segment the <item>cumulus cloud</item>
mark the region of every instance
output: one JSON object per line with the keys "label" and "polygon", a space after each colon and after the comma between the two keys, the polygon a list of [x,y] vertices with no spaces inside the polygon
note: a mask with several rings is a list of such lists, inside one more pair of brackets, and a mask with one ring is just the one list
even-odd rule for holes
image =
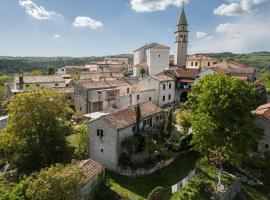
{"label": "cumulus cloud", "polygon": [[51,19],[56,16],[61,16],[61,15],[53,11],[49,11],[45,9],[45,8],[41,6],[37,6],[32,0],[20,0],[19,3],[20,6],[24,8],[27,14],[36,19],[40,20],[44,20]]}
{"label": "cumulus cloud", "polygon": [[230,0],[230,3],[228,4],[223,4],[216,8],[213,11],[215,15],[224,16],[236,16],[240,15],[244,13],[252,13],[252,12],[255,8],[257,6],[261,4],[267,0]]}
{"label": "cumulus cloud", "polygon": [[54,34],[53,37],[57,39],[62,37],[61,36],[60,34],[59,34]]}
{"label": "cumulus cloud", "polygon": [[180,7],[181,6],[183,2],[187,3],[190,1],[188,0],[130,0],[130,2],[131,8],[137,12],[149,12],[165,10],[168,6],[176,6]]}
{"label": "cumulus cloud", "polygon": [[196,33],[196,37],[199,38],[205,38],[208,34],[204,32],[197,31]]}
{"label": "cumulus cloud", "polygon": [[211,40],[195,40],[191,45],[190,52],[193,53],[226,52],[245,53],[249,52],[258,51],[269,50],[270,39],[269,35],[270,29],[270,16],[257,16],[251,15],[253,16],[249,16],[241,17],[237,20],[232,23],[228,23],[220,24],[215,28],[214,38]]}
{"label": "cumulus cloud", "polygon": [[73,21],[73,26],[76,27],[81,27],[86,28],[97,29],[103,27],[103,23],[101,22],[88,17],[82,16],[78,16],[80,17],[76,17],[74,23]]}

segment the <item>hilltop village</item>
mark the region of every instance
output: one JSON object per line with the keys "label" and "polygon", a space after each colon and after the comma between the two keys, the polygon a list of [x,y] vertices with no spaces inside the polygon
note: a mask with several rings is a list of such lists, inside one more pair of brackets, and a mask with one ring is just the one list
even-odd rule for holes
{"label": "hilltop village", "polygon": [[[67,66],[53,70],[47,75],[17,75],[5,84],[5,95],[9,103],[6,115],[0,118],[1,135],[0,140],[1,155],[4,159],[2,173],[10,173],[11,177],[21,173],[40,172],[23,181],[31,180],[24,192],[28,199],[58,199],[51,196],[40,197],[47,188],[40,183],[51,183],[56,189],[50,195],[61,192],[61,187],[55,187],[62,184],[61,176],[65,173],[65,181],[71,177],[74,184],[63,183],[63,189],[73,191],[60,199],[147,199],[152,200],[173,199],[218,199],[223,200],[244,199],[245,194],[255,186],[267,190],[269,195],[270,188],[262,183],[269,181],[269,167],[270,133],[270,104],[267,104],[267,93],[264,84],[258,80],[255,68],[230,60],[224,60],[203,54],[188,55],[189,37],[189,26],[183,6],[176,25],[175,38],[175,55],[172,56],[170,47],[157,43],[147,44],[134,50],[132,61],[127,58],[108,58],[81,66]],[[60,145],[60,134],[67,136],[68,143],[79,143],[73,146],[77,152],[73,164],[63,165],[54,165],[58,163],[67,164],[65,156],[69,155],[65,145]],[[75,134],[67,134],[71,125],[78,135],[85,131],[84,137],[74,138]],[[86,175],[77,180],[75,174],[74,169]],[[8,138],[13,134],[18,140]],[[34,162],[32,168],[28,161]],[[247,162],[241,167],[242,160]],[[47,178],[54,175],[60,177]],[[4,199],[11,199],[8,195]],[[67,108],[72,114],[66,112]],[[41,187],[44,191],[39,191]]]}

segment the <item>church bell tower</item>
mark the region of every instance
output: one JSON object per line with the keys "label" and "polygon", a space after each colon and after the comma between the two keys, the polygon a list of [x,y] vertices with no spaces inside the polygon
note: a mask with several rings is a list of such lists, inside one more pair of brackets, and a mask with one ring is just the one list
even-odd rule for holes
{"label": "church bell tower", "polygon": [[177,67],[186,67],[186,62],[188,43],[188,36],[189,32],[188,29],[188,25],[184,9],[184,2],[182,8],[182,9],[180,17],[176,26],[176,33],[175,31],[176,39],[176,50],[175,54],[174,63]]}

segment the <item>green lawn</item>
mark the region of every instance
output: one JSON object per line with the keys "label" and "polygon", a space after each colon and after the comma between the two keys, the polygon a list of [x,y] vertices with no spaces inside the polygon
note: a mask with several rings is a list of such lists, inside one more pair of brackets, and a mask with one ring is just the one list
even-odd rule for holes
{"label": "green lawn", "polygon": [[179,156],[172,164],[165,168],[157,172],[152,174],[139,177],[129,177],[117,175],[111,172],[107,172],[107,178],[112,179],[109,181],[113,189],[122,194],[125,194],[133,199],[146,198],[147,196],[155,187],[160,186],[167,188],[166,193],[167,191],[167,200],[171,195],[171,186],[178,182],[187,176],[190,171],[195,168],[196,162],[199,156],[194,153],[190,153],[183,155]]}

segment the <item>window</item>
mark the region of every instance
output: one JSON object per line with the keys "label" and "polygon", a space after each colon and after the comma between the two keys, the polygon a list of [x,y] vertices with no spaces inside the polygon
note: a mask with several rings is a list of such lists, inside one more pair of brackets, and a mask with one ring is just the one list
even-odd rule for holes
{"label": "window", "polygon": [[101,153],[102,152],[105,150],[101,149]]}
{"label": "window", "polygon": [[159,121],[159,116],[156,116],[156,121]]}
{"label": "window", "polygon": [[171,100],[171,95],[169,93],[168,99]]}
{"label": "window", "polygon": [[265,144],[265,148],[268,149],[269,148],[269,144]]}
{"label": "window", "polygon": [[163,103],[165,100],[165,96],[163,96]]}
{"label": "window", "polygon": [[153,100],[151,99],[153,98],[149,97],[149,101]]}
{"label": "window", "polygon": [[132,132],[134,133],[136,129],[136,127],[134,125],[132,128]]}
{"label": "window", "polygon": [[191,62],[191,66],[195,65],[193,64],[195,63]]}
{"label": "window", "polygon": [[166,85],[164,83],[163,85],[163,90],[167,89],[166,88]]}
{"label": "window", "polygon": [[127,88],[127,94],[131,93],[130,92],[130,88]]}
{"label": "window", "polygon": [[198,66],[198,62],[195,62],[195,66]]}
{"label": "window", "polygon": [[30,85],[26,85],[27,89],[29,86]]}
{"label": "window", "polygon": [[169,89],[171,89],[171,82],[169,85]]}
{"label": "window", "polygon": [[59,84],[55,84],[55,86],[59,86]]}
{"label": "window", "polygon": [[138,96],[137,94],[137,100],[141,99],[140,98],[139,94]]}
{"label": "window", "polygon": [[100,139],[102,138],[104,134],[103,135],[103,130],[101,129],[97,129],[97,136],[101,138]]}
{"label": "window", "polygon": [[161,56],[159,53],[158,57],[160,58]]}
{"label": "window", "polygon": [[210,66],[210,62],[208,62],[208,66]]}

